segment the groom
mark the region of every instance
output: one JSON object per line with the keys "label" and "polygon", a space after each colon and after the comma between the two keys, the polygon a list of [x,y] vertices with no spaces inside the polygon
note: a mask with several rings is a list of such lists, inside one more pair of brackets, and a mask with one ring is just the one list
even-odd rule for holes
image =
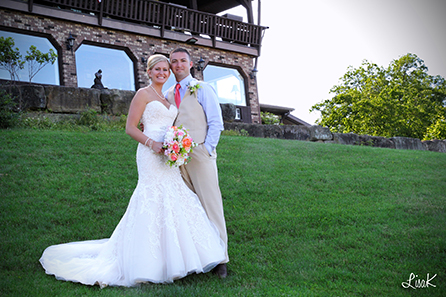
{"label": "groom", "polygon": [[194,141],[199,144],[191,154],[191,161],[180,167],[182,176],[189,188],[197,194],[210,220],[215,224],[226,247],[226,259],[214,268],[214,272],[223,279],[227,276],[227,269],[226,264],[229,260],[227,250],[227,234],[221,194],[219,186],[216,159],[217,155],[215,150],[218,143],[221,131],[224,130],[220,106],[217,95],[211,86],[203,82],[199,81],[199,87],[191,92],[191,81],[195,82],[190,73],[193,63],[187,50],[183,48],[178,48],[171,52],[170,57],[172,71],[178,83],[166,92],[166,97],[168,101],[178,107],[178,115],[174,123],[177,127],[181,125],[188,129]]}

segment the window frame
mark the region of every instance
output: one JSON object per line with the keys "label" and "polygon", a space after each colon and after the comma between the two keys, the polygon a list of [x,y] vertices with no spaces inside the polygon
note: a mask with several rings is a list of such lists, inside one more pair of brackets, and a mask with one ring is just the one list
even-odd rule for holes
{"label": "window frame", "polygon": [[238,105],[235,106],[239,106],[246,107],[250,106],[249,97],[248,95],[249,91],[248,77],[246,76],[244,71],[243,68],[237,65],[230,65],[222,63],[214,62],[209,61],[203,70],[202,75],[203,75],[203,79],[206,83],[204,72],[208,66],[215,66],[219,67],[232,69],[237,70],[242,77],[243,77],[243,81],[245,98],[244,97],[246,106]]}
{"label": "window frame", "polygon": [[[214,62],[209,62],[205,67],[202,73],[204,81],[205,79],[204,70],[210,65],[215,66],[237,70],[243,78],[244,91],[245,97],[245,105],[235,105],[236,109],[236,117],[234,120],[237,122],[252,123],[251,107],[249,97],[249,80],[242,67],[235,65],[230,65],[222,63]],[[224,104],[223,102],[219,104]]]}
{"label": "window frame", "polygon": [[[116,50],[124,51],[132,62],[133,66],[133,70],[134,84],[135,90],[130,90],[133,91],[137,91],[140,87],[140,83],[138,73],[138,60],[136,57],[128,47],[117,45],[96,42],[87,40],[84,40],[73,49],[73,53],[76,58],[76,53],[79,48],[83,45],[96,46],[94,47],[106,48]],[[76,63],[75,62],[76,72],[76,76],[78,76]],[[78,87],[79,87],[79,83],[77,82]]]}
{"label": "window frame", "polygon": [[[59,86],[65,86],[64,80],[63,69],[63,52],[62,48],[56,40],[51,34],[20,29],[18,28],[14,28],[10,27],[0,26],[0,31],[2,31],[26,35],[43,38],[47,39],[54,48],[58,57],[57,58],[57,64],[59,75]],[[32,84],[53,85],[54,84],[49,84],[41,83],[31,82]],[[28,48],[24,50],[30,50]],[[27,80],[26,83],[30,83]],[[23,80],[19,82],[24,82]]]}

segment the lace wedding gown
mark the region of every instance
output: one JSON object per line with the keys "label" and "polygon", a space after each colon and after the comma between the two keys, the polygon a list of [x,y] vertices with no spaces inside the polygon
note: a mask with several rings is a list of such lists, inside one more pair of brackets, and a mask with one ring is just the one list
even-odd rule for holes
{"label": "lace wedding gown", "polygon": [[[67,243],[48,247],[44,252],[40,260],[47,274],[55,275],[57,279],[82,283],[89,285],[98,284],[102,287],[107,286],[133,286],[142,282],[165,283],[183,277],[191,273],[208,272],[225,259],[224,244],[220,238],[217,229],[209,220],[197,197],[183,182],[179,169],[166,165],[166,157],[155,153],[146,146],[139,144],[136,155],[139,179],[126,211],[110,238],[106,239]],[[168,110],[160,101],[152,101],[146,105],[142,118],[145,134],[156,141],[162,141],[167,128],[172,124],[177,113],[177,109],[172,104]]]}

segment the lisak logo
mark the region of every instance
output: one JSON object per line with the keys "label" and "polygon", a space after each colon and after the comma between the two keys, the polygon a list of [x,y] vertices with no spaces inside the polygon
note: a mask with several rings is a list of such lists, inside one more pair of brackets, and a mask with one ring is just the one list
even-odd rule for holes
{"label": "lisak logo", "polygon": [[433,287],[437,286],[431,283],[431,282],[437,275],[438,274],[433,275],[430,279],[429,277],[429,273],[427,273],[427,277],[425,281],[425,279],[419,279],[418,276],[413,273],[411,273],[407,282],[402,282],[402,287],[407,289],[408,288],[416,289],[423,288],[428,288],[429,286]]}

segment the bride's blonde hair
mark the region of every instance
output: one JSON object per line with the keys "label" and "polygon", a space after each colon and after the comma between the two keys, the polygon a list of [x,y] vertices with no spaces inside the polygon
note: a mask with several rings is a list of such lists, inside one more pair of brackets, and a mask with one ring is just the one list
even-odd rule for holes
{"label": "bride's blonde hair", "polygon": [[150,70],[158,63],[164,61],[168,63],[170,68],[170,63],[168,58],[165,56],[161,54],[156,54],[151,56],[150,56],[147,62],[147,69]]}

